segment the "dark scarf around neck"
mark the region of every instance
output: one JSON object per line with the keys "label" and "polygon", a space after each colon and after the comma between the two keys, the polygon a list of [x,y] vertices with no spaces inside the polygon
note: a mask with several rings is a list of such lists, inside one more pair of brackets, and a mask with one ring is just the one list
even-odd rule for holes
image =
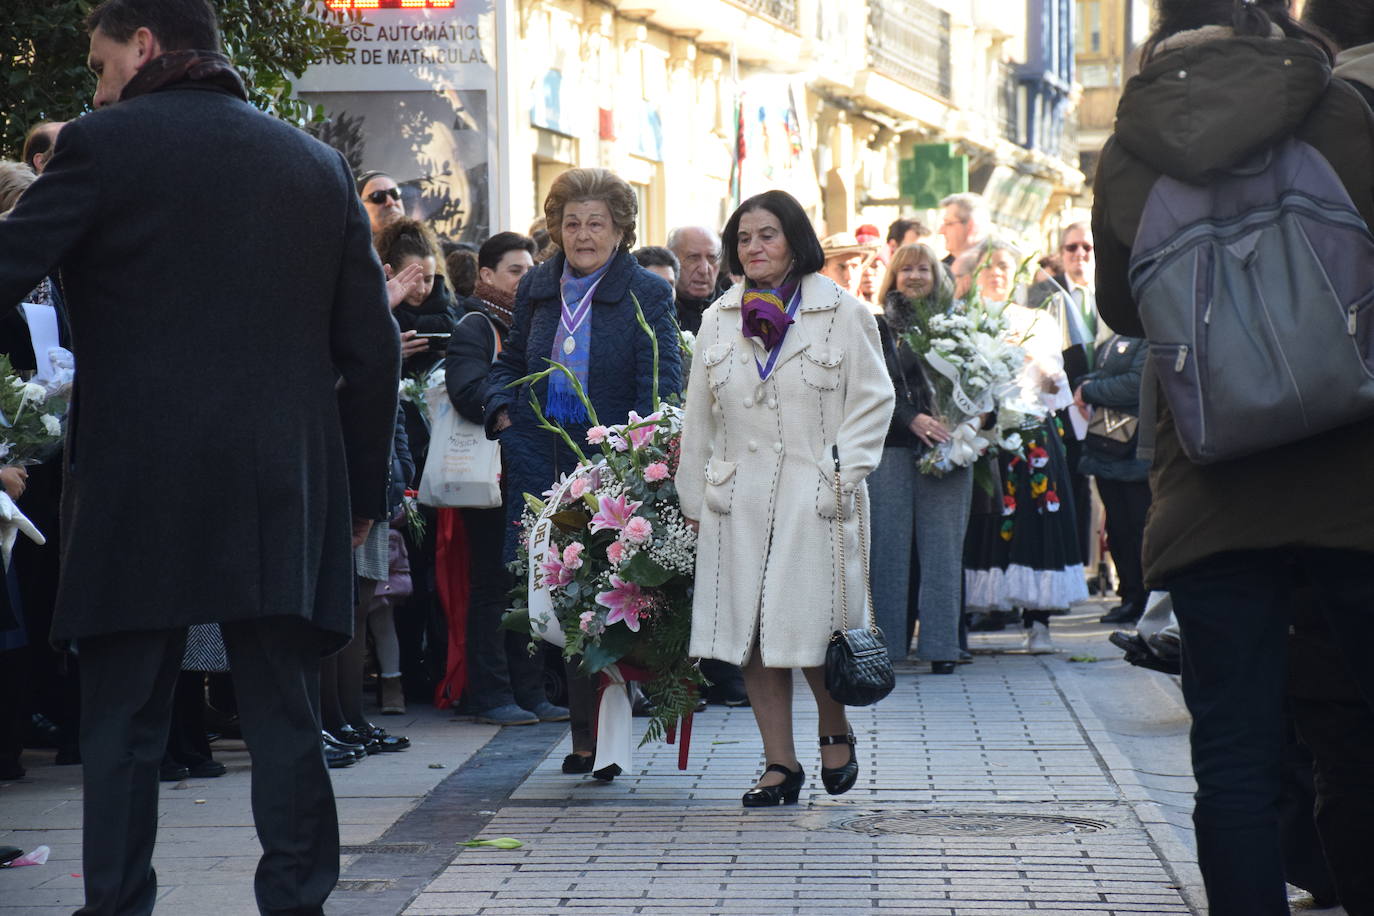
{"label": "dark scarf around neck", "polygon": [[151,60],[135,74],[121,93],[120,100],[124,101],[146,94],[189,82],[202,87],[225,92],[247,102],[247,92],[243,80],[225,55],[217,52],[197,50],[182,50],[165,53]]}
{"label": "dark scarf around neck", "polygon": [[474,289],[474,295],[486,303],[495,318],[501,321],[508,327],[512,326],[515,301],[514,294],[506,292],[479,279]]}

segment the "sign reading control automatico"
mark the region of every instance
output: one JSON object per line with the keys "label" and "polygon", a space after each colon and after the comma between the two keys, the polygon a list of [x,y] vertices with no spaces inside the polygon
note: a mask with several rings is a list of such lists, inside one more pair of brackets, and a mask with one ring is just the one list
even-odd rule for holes
{"label": "sign reading control automatico", "polygon": [[363,19],[345,26],[350,45],[344,60],[313,66],[296,84],[299,96],[322,107],[329,119],[312,129],[319,137],[342,151],[356,172],[379,168],[401,183],[408,215],[430,221],[441,234],[466,240],[485,238],[508,198],[492,166],[502,144],[499,94],[505,88],[498,69],[503,61],[505,3],[470,0],[332,0],[331,8],[360,10]]}

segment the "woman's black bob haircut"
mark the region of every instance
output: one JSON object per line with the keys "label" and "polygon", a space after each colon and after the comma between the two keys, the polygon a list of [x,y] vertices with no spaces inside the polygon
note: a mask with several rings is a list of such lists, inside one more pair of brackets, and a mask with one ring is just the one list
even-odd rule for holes
{"label": "woman's black bob haircut", "polygon": [[815,230],[802,207],[794,197],[782,190],[771,190],[746,199],[731,216],[722,233],[722,244],[729,272],[736,275],[745,274],[738,250],[739,225],[743,215],[754,210],[766,210],[778,219],[794,259],[792,275],[799,277],[820,271],[824,267],[825,257]]}

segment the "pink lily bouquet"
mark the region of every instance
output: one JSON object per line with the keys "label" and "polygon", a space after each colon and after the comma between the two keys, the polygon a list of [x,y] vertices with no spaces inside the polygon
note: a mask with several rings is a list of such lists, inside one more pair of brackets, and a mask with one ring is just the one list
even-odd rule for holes
{"label": "pink lily bouquet", "polygon": [[579,458],[578,466],[539,497],[527,493],[520,550],[513,568],[517,576],[516,603],[504,625],[562,644],[565,658],[581,657],[582,672],[599,673],[621,660],[654,673],[642,689],[653,710],[642,744],[662,738],[668,729],[696,707],[696,688],[704,682],[695,661],[687,655],[697,534],[683,517],[674,481],[680,454],[682,408],[654,398],[655,410],[643,418],[633,411],[625,424],[603,426],[572,372],[556,362],[551,368],[515,383],[531,382],[559,370],[567,374],[592,423],[584,438],[590,455],[560,426],[547,420],[532,393],[531,402],[542,427],[557,433]]}

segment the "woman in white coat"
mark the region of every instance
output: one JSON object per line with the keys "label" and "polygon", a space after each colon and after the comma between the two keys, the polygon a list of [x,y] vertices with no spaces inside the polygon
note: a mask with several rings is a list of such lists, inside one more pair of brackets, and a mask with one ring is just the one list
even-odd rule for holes
{"label": "woman in white coat", "polygon": [[[856,503],[867,499],[864,479],[878,463],[895,398],[881,353],[876,323],[869,309],[818,272],[825,262],[820,244],[799,203],[782,191],[771,191],[746,200],[729,220],[722,237],[730,273],[745,276],[706,311],[697,341],[688,394],[677,483],[684,514],[700,522],[690,653],[742,665],[748,694],[762,737],[767,768],[742,801],[748,807],[795,803],[806,778],[793,744],[791,668],[802,667],[817,701],[823,784],[832,795],[846,792],[857,780],[858,767],[845,709],[825,691],[823,665],[829,635],[842,625],[837,539],[843,536],[850,626],[869,621]],[[836,520],[836,448],[842,492],[842,519]]]}

